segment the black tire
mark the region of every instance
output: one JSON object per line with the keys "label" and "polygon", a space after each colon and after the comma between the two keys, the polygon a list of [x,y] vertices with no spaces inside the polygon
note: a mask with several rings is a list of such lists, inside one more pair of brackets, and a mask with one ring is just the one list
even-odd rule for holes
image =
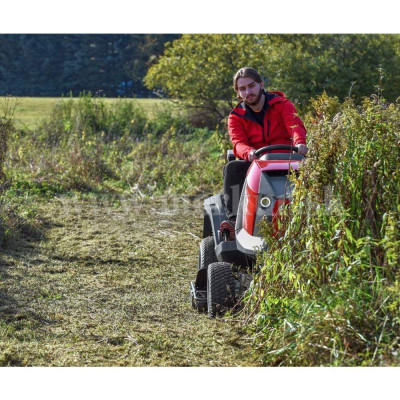
{"label": "black tire", "polygon": [[210,264],[218,261],[218,260],[215,253],[215,248],[214,237],[210,236],[203,239],[200,244],[199,254],[198,261],[198,270],[203,269],[207,269],[209,265]]}
{"label": "black tire", "polygon": [[[201,241],[199,249],[198,264],[198,271],[203,270],[202,273],[204,273],[204,278],[202,279],[204,282],[204,286],[203,290],[207,289],[206,288],[206,279],[207,273],[206,271],[209,265],[210,264],[218,261],[216,256],[214,246],[215,248],[214,240],[215,239],[211,236],[205,238]],[[198,312],[203,313],[207,311],[207,303],[202,301],[200,302],[195,300],[193,294],[191,294],[191,301],[192,307],[198,311]],[[199,277],[196,278],[199,280]]]}
{"label": "black tire", "polygon": [[220,313],[234,306],[235,302],[235,280],[232,273],[231,264],[223,262],[216,262],[209,265],[207,276],[207,300],[208,316],[211,318],[215,318]]}

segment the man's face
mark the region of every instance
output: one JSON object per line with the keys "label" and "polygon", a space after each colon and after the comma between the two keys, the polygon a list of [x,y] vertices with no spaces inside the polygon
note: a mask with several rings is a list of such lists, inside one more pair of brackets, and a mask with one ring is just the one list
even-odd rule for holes
{"label": "man's face", "polygon": [[254,106],[258,104],[261,98],[262,93],[264,86],[263,82],[259,83],[255,82],[252,78],[247,77],[243,77],[238,79],[237,83],[238,89],[237,94],[244,100],[246,104],[250,106]]}

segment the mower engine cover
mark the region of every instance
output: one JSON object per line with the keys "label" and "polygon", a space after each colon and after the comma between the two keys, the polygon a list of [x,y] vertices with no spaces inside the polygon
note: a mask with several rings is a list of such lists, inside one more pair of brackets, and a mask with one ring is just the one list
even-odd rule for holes
{"label": "mower engine cover", "polygon": [[254,257],[258,251],[266,246],[259,233],[259,224],[262,219],[266,219],[269,223],[274,223],[279,216],[279,210],[281,206],[289,203],[291,199],[294,185],[288,178],[291,169],[297,171],[303,156],[295,154],[281,153],[271,153],[263,156],[259,159],[253,162],[248,171],[239,204],[235,230],[238,250]]}

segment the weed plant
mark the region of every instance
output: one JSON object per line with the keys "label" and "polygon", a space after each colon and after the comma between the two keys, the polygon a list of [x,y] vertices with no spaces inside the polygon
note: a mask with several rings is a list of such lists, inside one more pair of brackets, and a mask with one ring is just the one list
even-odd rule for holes
{"label": "weed plant", "polygon": [[1,222],[2,228],[0,242],[6,245],[18,233],[40,234],[36,204],[43,198],[51,198],[62,194],[100,196],[106,194],[145,197],[168,194],[201,195],[212,192],[221,185],[223,160],[220,156],[220,144],[216,139],[223,136],[222,132],[196,128],[184,117],[160,106],[149,116],[135,102],[120,100],[106,103],[106,99],[93,97],[89,94],[82,94],[78,99],[66,98],[56,103],[47,118],[39,122],[34,130],[19,130],[14,128],[13,119],[9,113],[1,119],[1,144],[0,165],[4,165]]}
{"label": "weed plant", "polygon": [[5,176],[4,171],[4,165],[6,157],[8,146],[9,138],[14,130],[13,120],[12,119],[15,105],[11,104],[9,99],[4,99],[2,106],[2,115],[0,115],[0,183],[4,183]]}
{"label": "weed plant", "polygon": [[271,235],[271,227],[263,226],[264,236],[269,250],[259,255],[261,271],[255,278],[252,290],[248,295],[243,315],[250,329],[254,331],[257,345],[264,353],[264,363],[270,365],[317,366],[321,365],[354,366],[400,365],[400,320],[400,221],[400,113],[399,104],[387,104],[383,98],[376,96],[364,100],[360,106],[355,106],[350,99],[342,104],[324,94],[313,101],[314,115],[309,117],[308,141],[310,148],[309,155],[298,176],[292,175],[295,185],[294,197],[289,209],[285,210],[281,225],[282,230],[279,239]]}
{"label": "weed plant", "polygon": [[32,132],[15,132],[10,141],[10,148],[7,164],[8,177],[12,188],[16,192],[51,197],[57,194],[75,191],[96,193],[129,192],[145,196],[154,194],[175,193],[193,195],[207,191],[211,192],[221,181],[223,160],[220,156],[220,148],[215,138],[223,134],[203,128],[196,128],[183,116],[168,109],[159,107],[150,118],[136,103],[121,100],[107,105],[104,99],[94,97],[89,94],[82,94],[79,99],[63,99],[56,104],[47,118]]}
{"label": "weed plant", "polygon": [[140,137],[146,122],[146,118],[142,109],[136,104],[132,102],[127,102],[120,99],[108,106],[103,98],[94,97],[89,93],[82,93],[76,102],[73,98],[60,100],[52,110],[50,117],[41,124],[39,131],[42,132],[42,138],[51,146],[68,144],[78,137],[83,138],[87,135],[93,138],[100,136],[105,143],[121,137],[127,134],[133,137]]}
{"label": "weed plant", "polygon": [[13,120],[13,116],[16,104],[13,100],[7,98],[1,103],[2,109],[2,114],[0,117],[0,247],[5,246],[17,236],[23,234],[29,234],[40,235],[40,231],[37,226],[33,222],[36,216],[35,211],[35,207],[30,202],[25,199],[17,198],[12,194],[12,190],[10,191],[6,176],[4,165],[6,161],[10,139],[15,135],[15,128]]}

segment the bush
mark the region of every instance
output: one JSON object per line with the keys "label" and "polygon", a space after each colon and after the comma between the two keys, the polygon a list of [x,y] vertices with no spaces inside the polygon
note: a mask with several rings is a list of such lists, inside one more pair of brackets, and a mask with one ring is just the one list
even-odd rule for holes
{"label": "bush", "polygon": [[388,104],[378,96],[363,100],[362,106],[356,107],[350,99],[341,104],[324,94],[313,101],[314,115],[309,118],[309,135],[310,153],[297,178],[293,176],[296,185],[293,200],[282,221],[283,233],[279,240],[274,239],[268,226],[263,227],[269,250],[258,257],[262,267],[247,298],[246,316],[250,327],[257,332],[256,341],[263,350],[266,365],[395,365],[400,361],[398,349],[400,341],[400,259],[400,154],[399,149],[400,113],[399,104]]}

